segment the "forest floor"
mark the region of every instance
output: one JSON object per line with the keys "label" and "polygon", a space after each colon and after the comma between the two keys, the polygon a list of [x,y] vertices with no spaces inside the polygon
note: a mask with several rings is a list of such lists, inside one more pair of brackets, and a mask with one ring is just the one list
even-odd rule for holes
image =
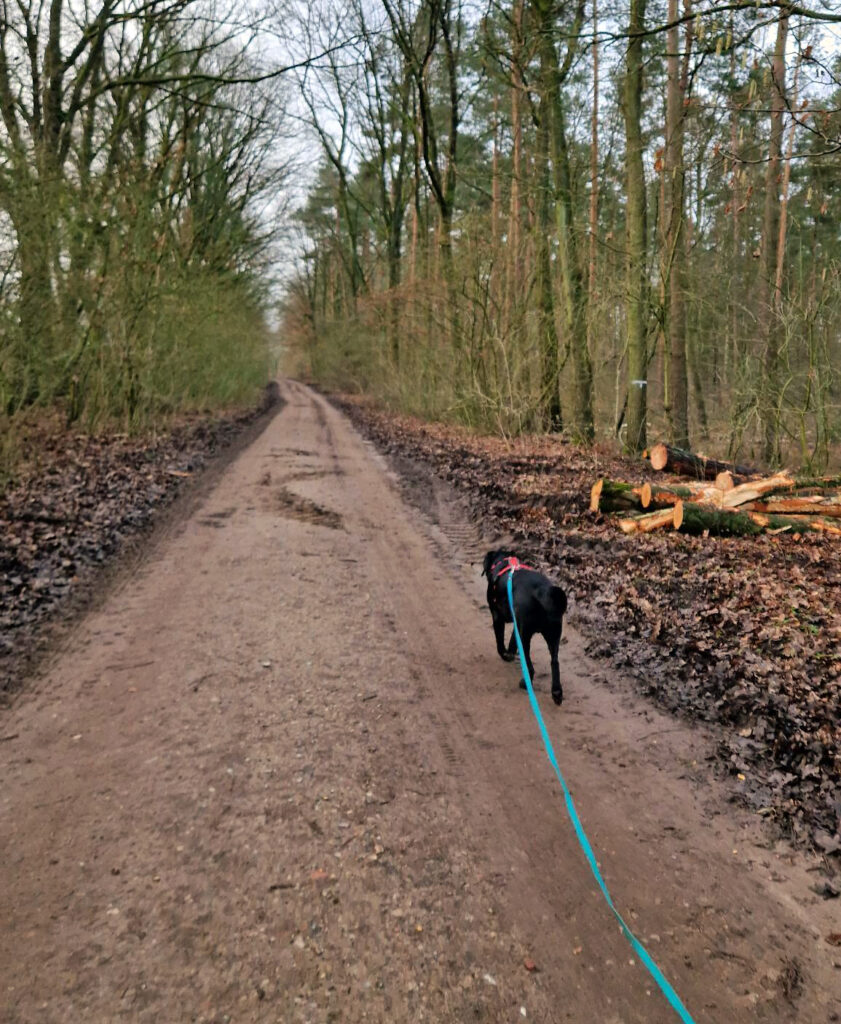
{"label": "forest floor", "polygon": [[[9,700],[0,729],[0,864],[0,1018],[13,1024],[116,1021],[444,1024],[515,1021],[666,1024],[677,1019],[617,927],[581,854],[514,667],[496,657],[478,562],[493,533],[553,513],[526,492],[522,509],[482,514],[472,489],[442,479],[474,471],[487,487],[503,487],[483,460],[589,459],[548,439],[541,454],[468,438],[364,413],[394,452],[394,469],[336,408],[301,384],[284,382],[279,412],[258,422],[174,504],[134,557],[101,582],[99,600]],[[598,539],[566,525],[563,550],[579,560],[551,558],[578,602],[560,657],[566,702],[557,709],[547,695],[546,653],[535,648],[536,688],[552,741],[615,903],[680,994],[698,1024],[764,1022],[819,1024],[841,1020],[841,940],[833,901],[824,897],[835,855],[794,848],[734,799],[741,783],[715,773],[720,723],[689,722],[656,707],[624,670],[587,652],[585,596],[602,582]],[[602,611],[601,643],[624,644],[595,599],[592,614]],[[440,473],[408,451],[413,444],[436,452]]]}

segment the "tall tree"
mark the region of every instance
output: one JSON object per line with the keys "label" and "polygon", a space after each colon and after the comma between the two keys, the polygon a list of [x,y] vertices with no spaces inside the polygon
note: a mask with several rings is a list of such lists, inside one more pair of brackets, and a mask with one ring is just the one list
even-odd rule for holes
{"label": "tall tree", "polygon": [[[685,211],[684,127],[687,105],[687,76],[691,42],[691,28],[687,30],[687,41],[683,56],[680,52],[680,34],[678,0],[668,0],[667,61],[667,94],[664,162],[666,207],[665,212],[663,267],[666,286],[666,332],[667,352],[665,362],[668,371],[667,386],[664,390],[664,404],[667,415],[671,442],[680,448],[689,448],[686,291],[687,287]],[[687,17],[691,14],[691,3],[687,0],[685,10]]]}
{"label": "tall tree", "polygon": [[786,65],[785,58],[790,14],[789,5],[781,5],[777,25],[776,39],[770,67],[769,91],[770,124],[765,180],[764,213],[760,255],[757,320],[764,349],[764,371],[760,393],[760,412],[763,424],[763,457],[768,464],[780,462],[779,387],[779,366],[782,293],[777,273],[780,215],[780,183],[784,130],[783,117],[787,103],[785,77]]}
{"label": "tall tree", "polygon": [[573,202],[573,186],[564,89],[580,47],[586,0],[577,0],[567,38],[566,52],[561,60],[556,42],[556,10],[552,0],[532,0],[538,42],[541,108],[546,107],[541,123],[545,120],[551,142],[551,162],[562,319],[565,344],[569,350],[573,369],[571,395],[571,429],[580,440],[591,440],[593,436],[593,393],[592,366],[587,343],[587,294]]}
{"label": "tall tree", "polygon": [[626,230],[627,246],[626,262],[627,276],[626,309],[628,368],[627,430],[626,448],[632,452],[642,451],[647,442],[648,326],[647,234],[646,189],[643,159],[644,146],[642,128],[643,51],[646,0],[630,0],[630,8],[623,85],[623,111],[625,127]]}

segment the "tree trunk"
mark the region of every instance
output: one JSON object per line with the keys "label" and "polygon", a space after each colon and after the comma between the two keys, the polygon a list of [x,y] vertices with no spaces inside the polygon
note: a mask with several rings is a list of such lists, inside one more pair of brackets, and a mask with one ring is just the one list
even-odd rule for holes
{"label": "tree trunk", "polygon": [[[583,0],[579,4],[576,16],[576,28],[571,34],[563,67],[561,67],[555,38],[557,33],[557,11],[551,0],[531,0],[537,22],[541,91],[541,120],[544,100],[546,105],[554,189],[551,197],[555,212],[561,306],[564,337],[572,362],[571,425],[577,440],[592,441],[594,431],[592,366],[587,343],[587,296],[574,226],[570,161],[562,87],[576,50],[576,35],[583,17]],[[560,375],[560,355],[556,363]]]}
{"label": "tree trunk", "polygon": [[622,511],[642,511],[650,505],[650,485],[636,486],[629,483],[602,478],[595,483],[591,489],[590,500],[590,511],[604,513]]}
{"label": "tree trunk", "polygon": [[515,0],[512,17],[511,117],[512,145],[511,189],[510,194],[505,293],[503,319],[503,329],[506,333],[512,329],[512,310],[515,298],[519,296],[522,277],[520,246],[521,228],[521,213],[520,186],[522,170],[522,124],[520,100],[524,88],[520,66],[522,46],[522,28],[523,0]]}
{"label": "tree trunk", "polygon": [[763,527],[754,521],[748,514],[686,502],[682,502],[674,507],[674,529],[692,535],[700,535],[707,532],[712,535],[723,536],[753,536],[762,532]]}
{"label": "tree trunk", "polygon": [[551,226],[552,222],[551,213],[549,96],[544,92],[541,96],[538,111],[539,122],[537,127],[536,158],[538,167],[537,186],[537,291],[539,334],[541,357],[541,377],[542,402],[548,430],[554,431],[562,429],[562,414],[560,401],[559,360],[559,342],[555,318],[550,246],[552,239]]}
{"label": "tree trunk", "polygon": [[15,231],[19,272],[19,303],[18,307],[25,363],[29,371],[19,385],[18,406],[25,406],[40,397],[43,383],[39,369],[55,355],[57,312],[51,270],[55,255],[53,247],[55,235],[50,200],[35,180],[22,186],[26,202],[15,204],[12,220]]}
{"label": "tree trunk", "polygon": [[646,533],[674,524],[674,508],[668,508],[664,510],[660,510],[638,517],[619,520],[619,527],[625,534],[640,533]]}
{"label": "tree trunk", "polygon": [[492,132],[492,169],[491,206],[491,242],[494,255],[499,251],[500,243],[501,213],[500,162],[500,150],[499,141],[500,133],[499,94],[495,90],[493,99]]}
{"label": "tree trunk", "polygon": [[751,481],[741,484],[722,494],[721,505],[726,508],[733,508],[741,506],[764,496],[789,487],[794,483],[791,478],[785,471],[769,477]]}
{"label": "tree trunk", "polygon": [[625,534],[646,533],[669,527],[684,533],[696,536],[700,535],[750,537],[766,532],[783,532],[794,533],[821,532],[841,536],[841,529],[832,521],[810,516],[792,517],[769,515],[757,512],[730,511],[688,502],[680,502],[672,508],[657,511],[636,517],[620,519],[618,525]]}
{"label": "tree trunk", "polygon": [[764,347],[764,372],[760,393],[760,412],[763,428],[763,457],[767,464],[778,464],[781,459],[778,404],[781,295],[776,287],[779,237],[780,210],[779,185],[783,137],[783,116],[786,106],[785,77],[785,55],[789,16],[787,6],[781,8],[771,69],[769,142],[765,184],[765,202],[759,273],[757,318]]}
{"label": "tree trunk", "polygon": [[591,442],[594,435],[593,395],[593,370],[587,341],[588,293],[584,283],[573,219],[571,173],[564,112],[559,86],[553,93],[554,110],[553,123],[553,162],[555,177],[557,233],[558,240],[565,327],[572,363],[572,427],[576,440]]}
{"label": "tree trunk", "polygon": [[670,485],[666,487],[656,484],[651,486],[647,501],[643,501],[643,507],[653,509],[674,506],[680,501],[691,501],[697,503],[709,503],[715,505],[721,505],[721,492],[716,489],[714,485],[706,483],[697,483],[690,486],[676,485]]}
{"label": "tree trunk", "polygon": [[593,90],[591,124],[590,167],[590,189],[588,219],[589,236],[588,241],[588,254],[587,343],[591,358],[595,348],[594,332],[597,293],[596,282],[599,179],[599,63],[598,28],[598,0],[592,0],[593,39],[591,44],[592,52],[592,78]]}
{"label": "tree trunk", "polygon": [[397,293],[401,283],[401,264],[402,220],[402,213],[399,218],[395,216],[389,235],[388,246],[388,288],[389,292],[388,307],[388,331],[390,339],[391,356],[395,367],[399,367],[400,361],[400,314],[401,304]]}
{"label": "tree trunk", "polygon": [[655,470],[707,480],[714,480],[719,473],[729,472],[739,476],[754,476],[756,471],[751,468],[696,455],[688,451],[661,443],[654,446],[649,452],[649,461]]}
{"label": "tree trunk", "polygon": [[678,23],[678,0],[668,0],[668,21],[672,23],[667,31],[667,104],[664,163],[666,195],[666,212],[664,266],[666,286],[667,358],[669,366],[669,386],[665,404],[668,410],[670,442],[679,448],[690,448],[688,416],[686,285],[685,179],[683,135],[684,131],[686,82],[681,72],[680,47],[680,29]]}
{"label": "tree trunk", "polygon": [[630,0],[629,36],[623,85],[623,108],[626,142],[626,179],[627,287],[626,310],[628,346],[628,389],[626,450],[639,453],[646,445],[647,391],[648,357],[647,338],[648,286],[646,268],[646,199],[641,122],[643,67],[642,36],[645,20],[645,0]]}
{"label": "tree trunk", "polygon": [[759,512],[751,511],[747,513],[753,522],[767,532],[787,532],[792,533],[823,532],[841,535],[841,529],[834,523],[807,516],[794,517],[774,515],[769,515]]}
{"label": "tree trunk", "polygon": [[818,495],[809,497],[781,498],[774,498],[747,503],[740,507],[747,511],[752,511],[774,515],[817,515],[827,518],[841,518],[841,497],[827,498]]}
{"label": "tree trunk", "polygon": [[[699,322],[700,318],[696,310],[691,328],[687,330],[687,356],[694,395],[698,422],[698,433],[703,442],[709,440],[709,426],[704,389],[704,375],[701,368],[699,351],[701,334]],[[687,297],[690,293],[690,281],[687,273]],[[716,379],[713,374],[713,386],[716,387]],[[689,247],[687,243],[687,260]]]}
{"label": "tree trunk", "polygon": [[[740,230],[743,191],[741,185],[743,170],[738,160],[739,144],[739,118],[740,108],[735,87],[736,79],[737,55],[736,48],[733,44],[730,49],[729,68],[731,94],[729,103],[730,111],[730,145],[732,166],[731,173],[731,215],[732,219],[731,252],[731,267],[728,284],[728,312],[724,359],[724,379],[740,380],[743,373],[743,348],[740,335],[740,312],[742,303],[740,273],[740,259],[741,241]],[[729,21],[729,35],[732,41],[734,34],[734,14],[731,9]]]}

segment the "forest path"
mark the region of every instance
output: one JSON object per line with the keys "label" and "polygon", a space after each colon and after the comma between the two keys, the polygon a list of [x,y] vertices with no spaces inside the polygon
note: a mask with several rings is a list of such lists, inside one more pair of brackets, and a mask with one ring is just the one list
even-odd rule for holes
{"label": "forest path", "polygon": [[[136,573],[127,574],[2,720],[0,820],[0,1019],[11,1022],[117,1021],[442,1022],[484,1021],[667,1022],[677,1020],[620,933],[577,844],[514,667],[496,657],[477,565],[482,538],[436,495],[438,526],[404,502],[397,480],[341,414],[303,385],[285,382],[285,406],[191,512],[158,537]],[[616,905],[661,966],[697,1022],[841,1020],[841,951],[823,941],[832,928],[831,905],[810,894],[805,863],[781,843],[769,849],[753,819],[731,807],[704,760],[710,740],[605,681],[572,629],[560,655],[566,702],[557,710],[547,695],[546,650],[535,644],[538,694],[552,739]]]}

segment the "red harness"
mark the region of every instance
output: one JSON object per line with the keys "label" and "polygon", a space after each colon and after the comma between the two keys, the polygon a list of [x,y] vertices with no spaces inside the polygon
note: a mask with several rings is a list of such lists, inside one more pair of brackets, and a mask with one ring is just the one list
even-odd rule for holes
{"label": "red harness", "polygon": [[497,562],[491,567],[491,574],[494,580],[498,580],[507,573],[522,569],[537,571],[532,567],[520,562],[515,556],[510,556]]}

